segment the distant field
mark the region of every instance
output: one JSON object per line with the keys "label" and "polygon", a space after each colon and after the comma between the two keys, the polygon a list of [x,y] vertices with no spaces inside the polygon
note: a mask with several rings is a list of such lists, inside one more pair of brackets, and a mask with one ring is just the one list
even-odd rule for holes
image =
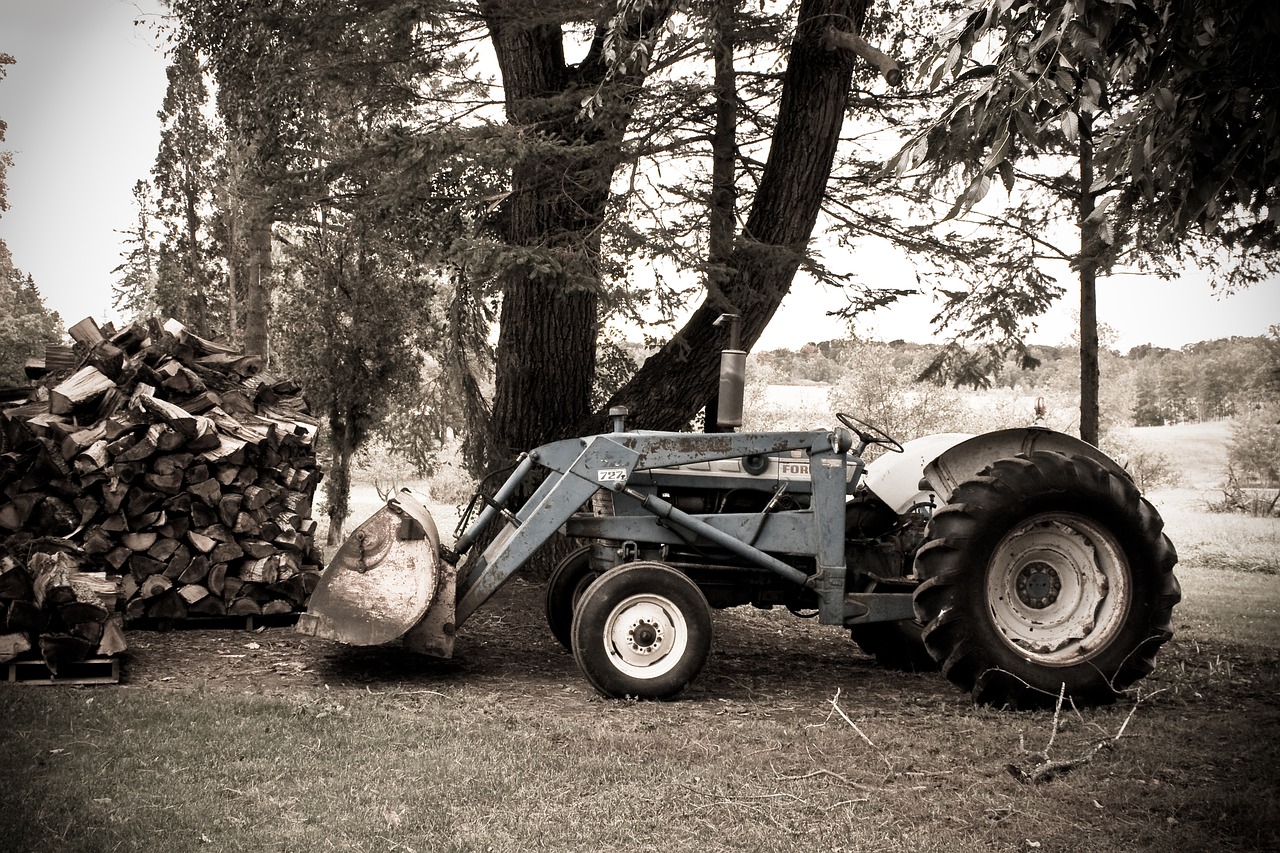
{"label": "distant field", "polygon": [[1227,461],[1227,443],[1230,437],[1230,421],[1219,421],[1197,424],[1184,424],[1156,427],[1134,427],[1129,430],[1130,437],[1141,445],[1168,455],[1181,473],[1182,485],[1188,488],[1210,489],[1219,486],[1224,480]]}
{"label": "distant field", "polygon": [[764,397],[766,403],[782,407],[795,408],[826,408],[830,387],[826,385],[767,385]]}

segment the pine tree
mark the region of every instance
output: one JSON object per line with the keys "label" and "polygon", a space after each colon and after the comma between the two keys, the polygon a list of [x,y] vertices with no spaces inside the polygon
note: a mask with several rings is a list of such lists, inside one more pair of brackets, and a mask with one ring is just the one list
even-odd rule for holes
{"label": "pine tree", "polygon": [[[24,274],[14,266],[12,255],[4,241],[0,238],[0,384],[25,385],[24,364],[28,357],[42,357],[45,344],[59,341],[62,324],[57,314],[46,307],[32,277]],[[12,162],[12,155],[7,151],[0,150],[0,217],[9,209],[7,198],[7,171]],[[5,78],[8,66],[16,62],[12,56],[0,52],[0,83]],[[8,124],[0,117],[0,143],[4,142]]]}
{"label": "pine tree", "polygon": [[205,116],[210,98],[195,47],[185,38],[176,43],[168,70],[168,88],[160,111],[161,139],[153,174],[161,236],[155,262],[154,301],[160,315],[175,317],[201,336],[228,331],[225,289],[216,286],[208,221],[212,215],[213,175],[216,137]]}
{"label": "pine tree", "polygon": [[120,255],[122,262],[112,271],[117,278],[113,288],[113,306],[131,320],[143,320],[161,313],[156,301],[157,274],[156,261],[155,206],[150,182],[140,179],[134,184],[133,193],[136,216],[134,223],[128,230],[117,231],[124,239],[124,250]]}

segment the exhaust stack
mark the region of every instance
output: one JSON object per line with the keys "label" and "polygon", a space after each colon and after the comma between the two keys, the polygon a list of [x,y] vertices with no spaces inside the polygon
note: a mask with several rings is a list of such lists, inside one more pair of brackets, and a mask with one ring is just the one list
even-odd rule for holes
{"label": "exhaust stack", "polygon": [[738,314],[721,314],[713,324],[717,326],[729,324],[729,345],[721,354],[718,400],[716,420],[719,426],[730,431],[742,425],[743,419],[745,380],[746,351],[741,349],[740,330],[741,320]]}

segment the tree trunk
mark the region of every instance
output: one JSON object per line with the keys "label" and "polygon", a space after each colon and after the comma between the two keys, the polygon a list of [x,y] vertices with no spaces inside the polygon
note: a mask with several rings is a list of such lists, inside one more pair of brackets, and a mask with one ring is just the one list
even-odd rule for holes
{"label": "tree trunk", "polygon": [[1078,218],[1081,240],[1079,279],[1080,285],[1080,435],[1083,440],[1097,447],[1100,437],[1100,406],[1099,401],[1100,377],[1096,282],[1100,224],[1089,219],[1095,208],[1095,195],[1091,188],[1094,180],[1092,126],[1092,115],[1083,112],[1079,118],[1080,166],[1080,191],[1078,203]]}
{"label": "tree trunk", "polygon": [[331,411],[329,436],[331,456],[333,463],[325,482],[329,528],[325,544],[332,546],[339,545],[343,539],[343,529],[349,514],[350,467],[353,450],[350,424],[339,414]]}
{"label": "tree trunk", "polygon": [[[711,13],[711,32],[714,67],[715,121],[712,138],[712,161],[711,190],[708,213],[708,264],[705,283],[708,293],[721,293],[734,274],[731,264],[734,235],[736,231],[736,185],[735,181],[737,117],[737,92],[734,62],[736,0],[716,0]],[[718,423],[719,395],[717,387],[704,406],[704,431],[717,432],[725,430]]]}
{"label": "tree trunk", "polygon": [[251,218],[246,227],[248,247],[247,279],[244,283],[245,290],[244,349],[247,354],[261,356],[269,365],[269,330],[273,265],[271,251],[273,224],[269,214],[257,203],[253,203]]}
{"label": "tree trunk", "polygon": [[189,182],[183,195],[186,250],[184,261],[185,271],[188,279],[189,299],[194,301],[194,314],[188,318],[198,335],[212,337],[208,314],[208,297],[205,286],[203,265],[200,259],[200,218],[197,206],[199,202],[199,193]]}
{"label": "tree trunk", "polygon": [[[496,364],[491,446],[486,462],[492,468],[522,450],[567,435],[588,416],[598,334],[600,229],[629,116],[629,93],[641,84],[646,70],[622,70],[606,85],[607,60],[603,57],[604,26],[599,27],[588,57],[572,71],[565,63],[560,23],[531,13],[528,5],[507,0],[486,0],[480,4],[499,63],[510,124],[528,129],[530,139],[540,140],[512,166],[511,191],[503,210],[504,241],[525,253],[520,262],[509,263],[501,274],[502,306]],[[638,14],[644,16],[621,27],[623,37],[649,40],[669,12],[666,4],[658,1]],[[589,119],[580,115],[582,98],[604,84],[608,87],[601,114]]]}
{"label": "tree trunk", "polygon": [[244,256],[240,213],[231,205],[227,212],[227,242],[226,249],[228,310],[227,319],[228,328],[224,330],[230,340],[243,340],[240,319],[240,292],[242,288]]}
{"label": "tree trunk", "polygon": [[[635,426],[660,429],[681,429],[714,393],[718,375],[719,351],[725,344],[727,331],[712,325],[722,312],[741,315],[743,348],[750,349],[767,326],[790,287],[818,216],[838,144],[855,58],[847,51],[827,49],[824,33],[829,25],[857,32],[866,16],[866,0],[803,0],[784,80],[784,86],[768,159],[745,226],[727,265],[733,270],[720,293],[709,290],[702,305],[663,349],[648,359],[632,379],[609,400],[609,406],[626,405],[633,413]],[[597,415],[578,427],[585,432],[605,429],[604,417]]]}
{"label": "tree trunk", "polygon": [[719,291],[732,272],[727,266],[730,262],[736,225],[736,189],[735,180],[737,113],[737,93],[734,61],[736,0],[716,0],[712,15],[712,26],[716,111],[712,142],[712,169],[709,214],[709,270],[707,285],[709,291]]}

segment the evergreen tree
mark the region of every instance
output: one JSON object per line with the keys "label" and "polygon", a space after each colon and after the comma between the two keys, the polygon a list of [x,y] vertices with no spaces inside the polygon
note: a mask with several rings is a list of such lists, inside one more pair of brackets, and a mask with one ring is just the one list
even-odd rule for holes
{"label": "evergreen tree", "polygon": [[143,320],[161,313],[156,300],[157,279],[156,260],[155,206],[151,184],[145,180],[139,180],[134,184],[133,195],[136,214],[135,222],[128,230],[117,231],[124,239],[124,250],[120,255],[122,262],[112,272],[118,277],[113,287],[113,307],[123,312],[130,320]]}
{"label": "evergreen tree", "polygon": [[11,255],[4,243],[0,240],[0,385],[24,386],[27,381],[23,370],[27,358],[43,358],[45,345],[60,342],[62,324],[58,314],[46,308],[31,275],[24,276],[13,267]]}
{"label": "evergreen tree", "polygon": [[[14,266],[12,255],[4,241],[0,238],[0,384],[23,385],[26,381],[23,370],[26,360],[31,357],[42,357],[45,345],[59,340],[62,323],[57,314],[47,309],[31,276],[25,275]],[[7,198],[7,171],[12,162],[12,155],[7,151],[0,150],[0,217],[9,209]],[[16,62],[11,55],[0,53],[0,83],[5,78],[8,66]],[[4,142],[8,124],[0,117],[0,145]]]}
{"label": "evergreen tree", "polygon": [[168,86],[159,116],[161,123],[161,139],[153,174],[161,236],[155,262],[154,299],[158,313],[179,319],[196,333],[205,336],[228,331],[225,290],[216,287],[208,222],[213,213],[213,166],[216,138],[205,116],[210,100],[197,53],[188,39],[181,37],[174,48],[167,72]]}

